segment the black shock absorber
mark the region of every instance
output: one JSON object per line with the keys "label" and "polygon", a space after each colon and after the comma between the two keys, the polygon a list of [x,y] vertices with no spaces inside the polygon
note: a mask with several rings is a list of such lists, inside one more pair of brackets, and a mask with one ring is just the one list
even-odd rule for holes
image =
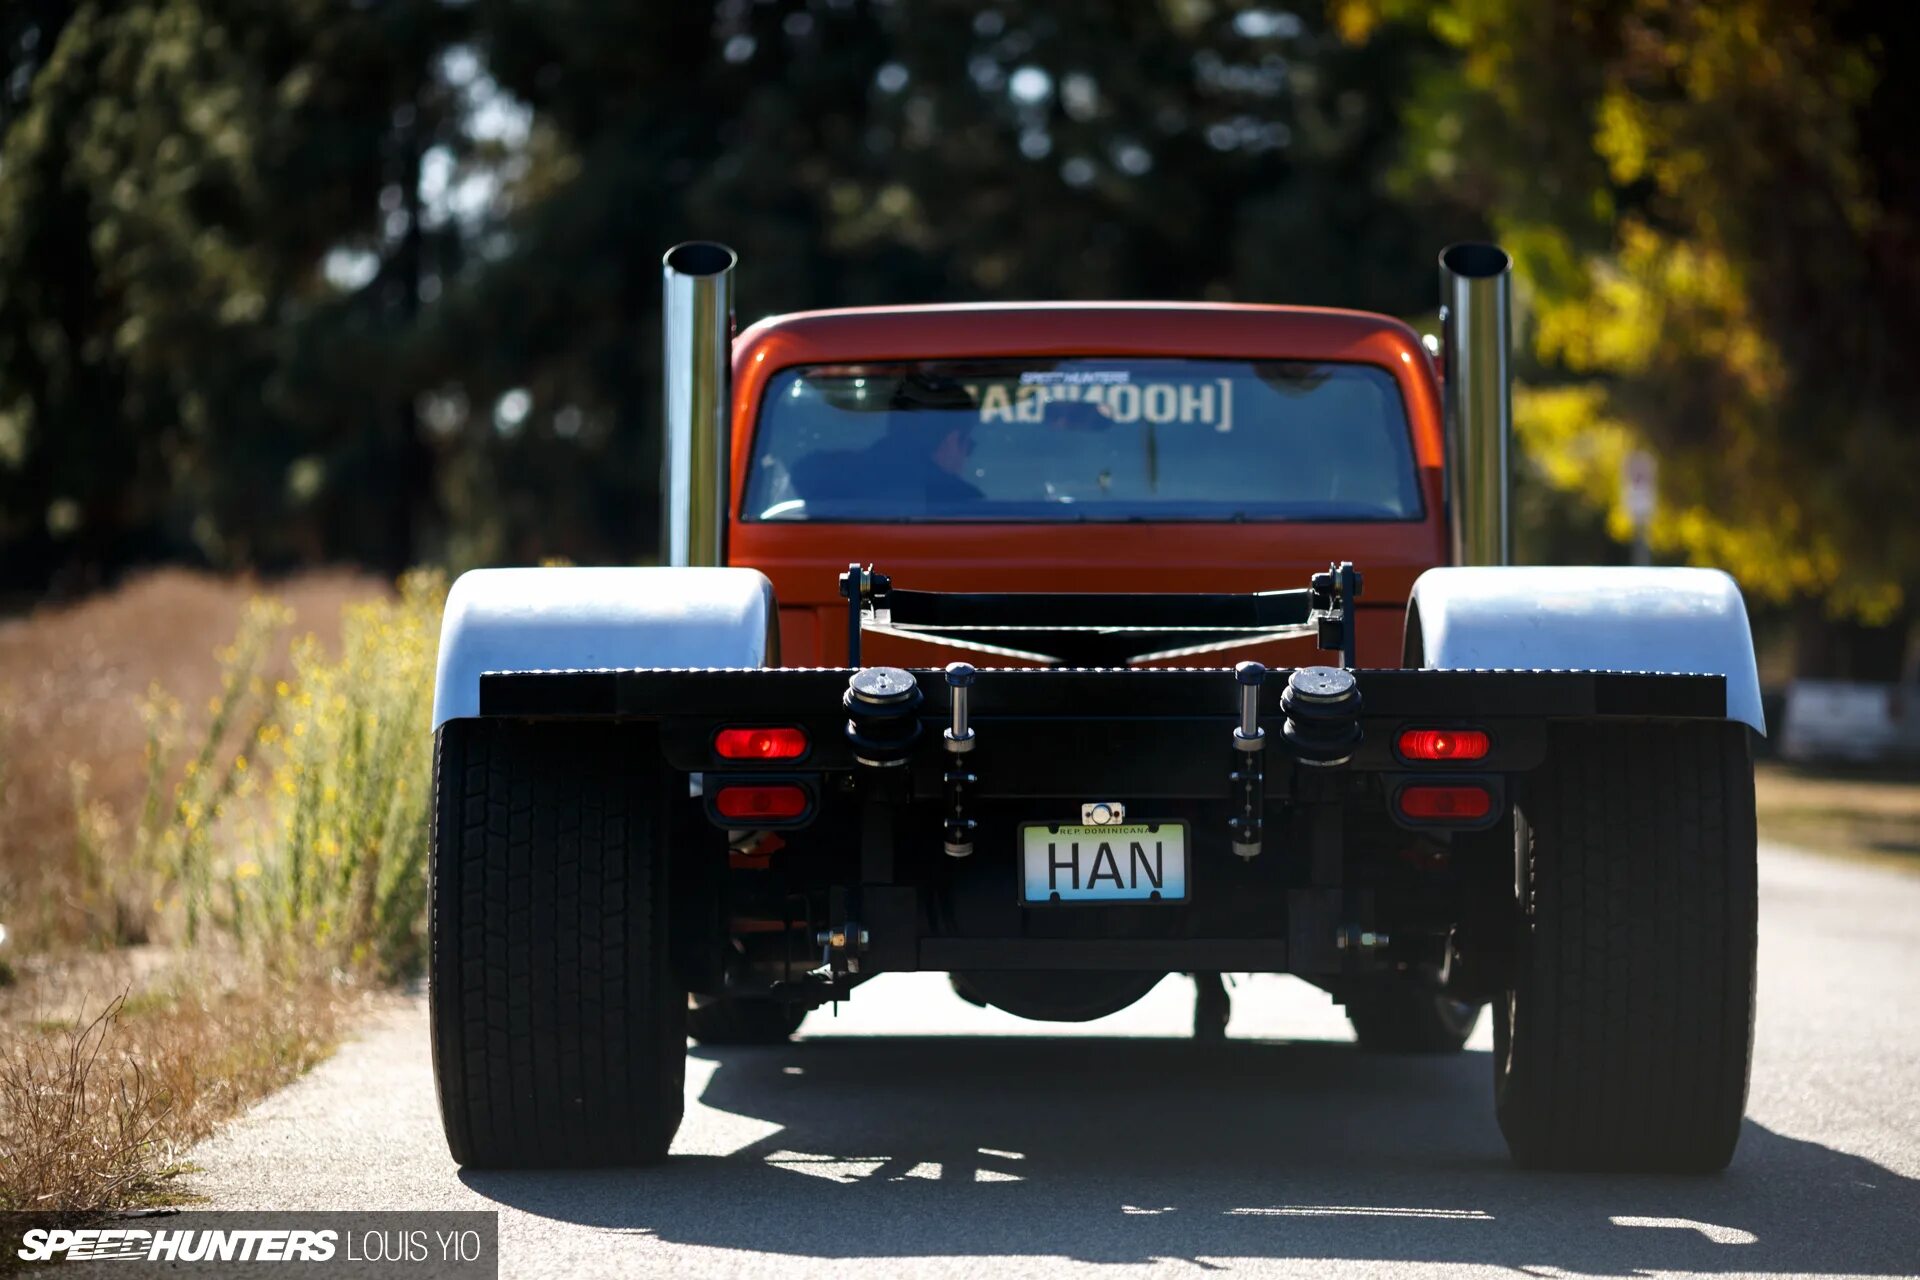
{"label": "black shock absorber", "polygon": [[891,667],[870,667],[855,672],[842,699],[849,716],[844,731],[858,763],[874,768],[891,768],[904,765],[922,730],[917,715],[923,699],[916,681],[908,671]]}
{"label": "black shock absorber", "polygon": [[1307,667],[1293,671],[1281,699],[1281,708],[1286,718],[1282,733],[1302,764],[1326,768],[1347,763],[1363,736],[1360,722],[1361,698],[1353,673],[1343,668]]}

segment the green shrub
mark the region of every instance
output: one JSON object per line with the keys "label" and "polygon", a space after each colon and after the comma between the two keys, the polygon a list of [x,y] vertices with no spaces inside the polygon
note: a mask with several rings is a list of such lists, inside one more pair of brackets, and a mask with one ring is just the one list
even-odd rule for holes
{"label": "green shrub", "polygon": [[429,715],[445,580],[435,572],[403,577],[397,598],[347,607],[339,655],[330,657],[311,635],[292,643],[290,674],[269,684],[263,675],[287,622],[284,609],[264,600],[251,606],[234,643],[221,653],[222,687],[209,709],[213,718],[168,796],[165,784],[180,744],[178,709],[157,692],[149,698],[150,754],[149,795],[130,860],[155,869],[168,903],[177,905],[189,944],[210,927],[255,950],[275,966],[347,968],[395,978],[418,972],[423,960],[431,754]]}
{"label": "green shrub", "polygon": [[275,686],[276,715],[256,733],[260,758],[269,771],[268,805],[272,818],[252,857],[232,867],[226,893],[239,931],[398,977],[418,970],[423,957],[431,761],[430,707],[445,582],[439,575],[422,573],[402,579],[398,599],[348,608],[339,659],[329,660],[310,636],[294,645],[294,677]]}

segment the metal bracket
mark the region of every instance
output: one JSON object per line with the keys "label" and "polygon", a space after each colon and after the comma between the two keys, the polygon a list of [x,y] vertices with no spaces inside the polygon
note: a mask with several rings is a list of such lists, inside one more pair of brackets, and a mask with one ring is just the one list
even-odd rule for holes
{"label": "metal bracket", "polygon": [[870,939],[868,930],[856,922],[848,921],[841,925],[816,933],[815,941],[821,948],[821,967],[827,969],[836,977],[843,973],[856,973],[860,971],[859,954],[867,949]]}
{"label": "metal bracket", "polygon": [[1335,934],[1335,948],[1342,951],[1351,950],[1364,954],[1374,953],[1386,949],[1392,941],[1387,933],[1363,929],[1357,925],[1348,924],[1340,927]]}
{"label": "metal bracket", "polygon": [[856,562],[849,564],[847,571],[838,576],[839,593],[847,602],[848,667],[861,667],[861,634],[864,614],[870,609],[876,596],[885,596],[890,589],[890,580],[886,575],[874,573],[871,565],[863,566]]}
{"label": "metal bracket", "polygon": [[1319,649],[1340,652],[1342,666],[1352,670],[1356,665],[1357,639],[1357,616],[1355,603],[1361,595],[1363,578],[1350,561],[1331,564],[1327,572],[1315,574],[1311,579],[1312,621],[1316,623]]}

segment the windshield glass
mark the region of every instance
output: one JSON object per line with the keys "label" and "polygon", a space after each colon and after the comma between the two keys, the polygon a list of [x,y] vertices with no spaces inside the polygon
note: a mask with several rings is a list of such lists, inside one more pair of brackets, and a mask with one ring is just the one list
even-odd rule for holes
{"label": "windshield glass", "polygon": [[1033,359],[822,365],[775,374],[762,405],[745,503],[746,519],[763,521],[1092,520],[1410,520],[1422,514],[1407,422],[1398,386],[1387,370],[1356,364],[1115,358]]}

